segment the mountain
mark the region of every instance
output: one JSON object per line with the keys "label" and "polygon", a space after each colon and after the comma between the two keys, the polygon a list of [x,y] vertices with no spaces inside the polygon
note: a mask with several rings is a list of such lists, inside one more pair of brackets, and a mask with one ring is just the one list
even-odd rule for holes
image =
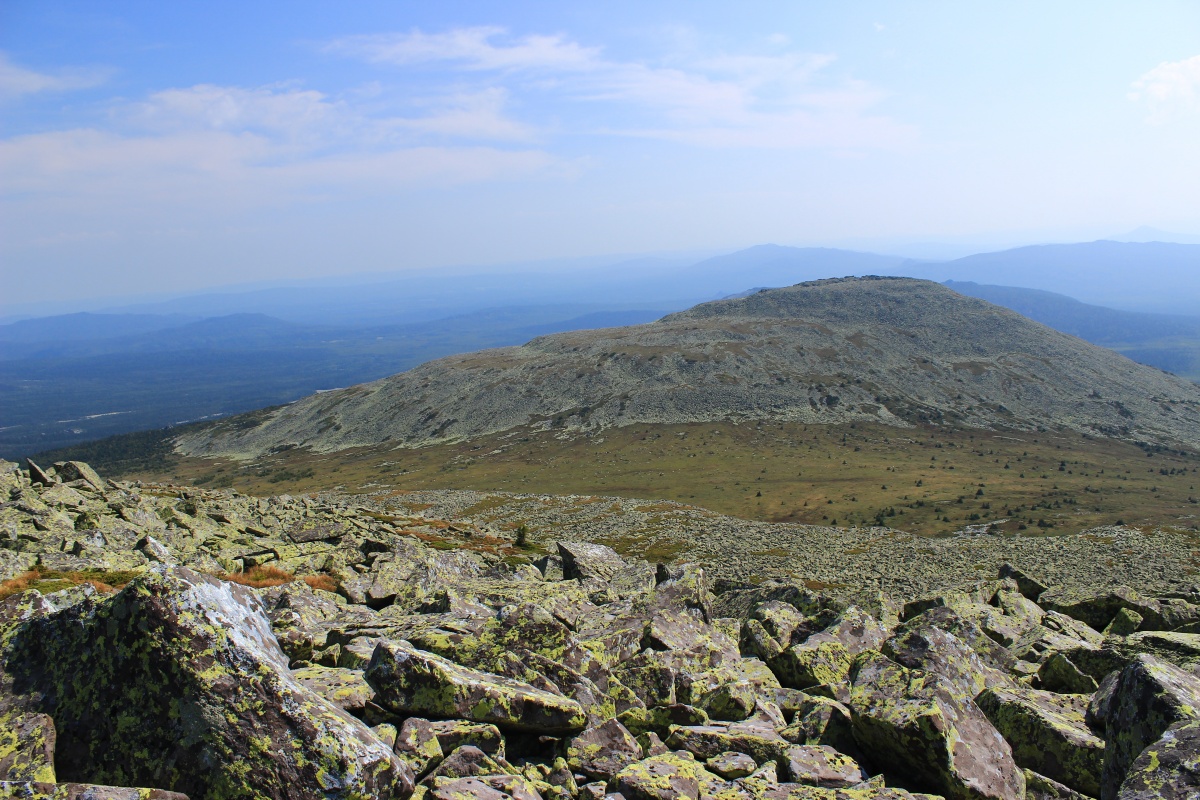
{"label": "mountain", "polygon": [[1129,242],[1170,242],[1184,244],[1200,244],[1200,236],[1195,235],[1174,233],[1147,226],[1143,226],[1120,236],[1109,237],[1114,241]]}
{"label": "mountain", "polygon": [[902,266],[905,273],[917,277],[1025,287],[1064,294],[1088,303],[1129,310],[1193,315],[1200,306],[1200,244],[1098,241],[1089,243],[1042,245],[974,255],[938,264],[911,262]]}
{"label": "mountain", "polygon": [[[304,325],[259,314],[235,314],[124,335],[54,341],[6,341],[0,336],[0,408],[4,409],[0,432],[0,456],[16,457],[32,452],[86,442],[107,436],[209,418],[292,401],[316,391],[374,380],[437,357],[484,347],[517,344],[546,333],[604,325],[639,323],[659,318],[666,310],[619,309],[599,310],[585,304],[494,309],[420,324],[359,327]],[[58,320],[43,327],[39,334],[92,328],[99,332],[120,329],[123,318],[73,314],[70,322],[84,322],[71,328]]]}
{"label": "mountain", "polygon": [[945,285],[962,294],[980,298],[1005,307],[1058,330],[1115,350],[1136,361],[1163,369],[1195,381],[1200,381],[1200,317],[1123,311],[1084,303],[1060,294],[1017,287],[982,285],[971,282],[946,281]]}
{"label": "mountain", "polygon": [[193,456],[254,456],[299,447],[321,453],[387,442],[399,447],[415,447],[520,429],[594,431],[636,424],[771,420],[820,423],[871,422],[900,427],[923,423],[962,428],[1063,429],[1116,438],[1200,447],[1200,386],[1053,330],[1010,311],[928,281],[875,277],[823,280],[759,292],[746,298],[706,303],[646,325],[543,336],[524,345],[444,358],[383,380],[313,396],[252,418],[235,418],[183,434],[176,443],[180,452]]}
{"label": "mountain", "polygon": [[0,343],[28,344],[33,343],[91,341],[99,339],[111,339],[163,330],[184,325],[197,320],[195,316],[179,314],[105,314],[82,312],[71,314],[43,317],[25,320],[0,326]]}

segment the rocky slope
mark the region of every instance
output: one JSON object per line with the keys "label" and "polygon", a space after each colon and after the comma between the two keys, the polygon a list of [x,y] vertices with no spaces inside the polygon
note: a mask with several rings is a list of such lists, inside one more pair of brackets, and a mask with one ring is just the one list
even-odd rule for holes
{"label": "rocky slope", "polygon": [[[1033,539],[1023,561],[985,573],[959,572],[940,591],[880,595],[869,576],[870,592],[825,593],[798,579],[716,583],[700,563],[650,564],[568,536],[529,556],[502,519],[482,520],[479,500],[460,493],[401,498],[403,508],[335,497],[253,498],[225,492],[105,482],[86,465],[72,462],[47,470],[0,466],[0,636],[0,797],[172,800],[179,798],[515,798],[884,800],[910,798],[1185,798],[1200,793],[1200,588],[1177,583],[1189,575],[1187,542],[1141,587],[1117,586],[1102,566],[1064,584],[1060,552],[1092,542],[1092,561],[1164,551],[1171,535],[1121,531],[1120,542],[1100,536]],[[808,547],[831,546],[833,531],[811,529]],[[881,563],[891,558],[886,530],[875,529]]]}
{"label": "rocky slope", "polygon": [[324,451],[388,442],[411,447],[520,428],[590,430],[616,425],[759,419],[823,422],[874,421],[900,426],[922,423],[1027,429],[1058,426],[1123,439],[1200,446],[1200,386],[1059,333],[1009,311],[930,282],[898,278],[863,278],[819,281],[706,304],[647,325],[545,336],[523,345],[442,359],[381,381],[313,396],[275,411],[239,417],[181,436],[176,448],[187,455],[250,457],[295,446]]}

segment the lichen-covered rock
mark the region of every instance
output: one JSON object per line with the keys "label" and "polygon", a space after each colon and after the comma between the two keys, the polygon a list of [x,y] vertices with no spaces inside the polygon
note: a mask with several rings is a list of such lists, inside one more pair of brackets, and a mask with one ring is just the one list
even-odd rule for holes
{"label": "lichen-covered rock", "polygon": [[1100,775],[1103,765],[1104,741],[1087,728],[1085,717],[1088,696],[1058,694],[1021,687],[994,687],[986,690],[976,698],[977,705],[1011,745],[1016,763],[1090,796],[1098,796],[1100,792]]}
{"label": "lichen-covered rock", "polygon": [[740,752],[751,756],[759,765],[770,761],[786,767],[789,751],[795,746],[771,730],[715,725],[704,726],[679,726],[674,728],[666,743],[671,749],[689,752],[698,758],[707,759],[725,752]]}
{"label": "lichen-covered rock", "polygon": [[435,800],[543,800],[543,795],[538,792],[534,784],[519,776],[482,776],[451,779],[437,778],[427,796]]}
{"label": "lichen-covered rock", "polygon": [[495,725],[465,720],[442,720],[428,723],[428,728],[437,740],[442,752],[451,752],[464,745],[471,745],[490,755],[504,759],[506,754],[505,740],[502,734]]}
{"label": "lichen-covered rock", "polygon": [[401,797],[412,788],[412,774],[367,727],[305,688],[291,674],[260,603],[250,590],[178,567],[156,567],[106,599],[90,598],[64,611],[32,619],[17,628],[4,654],[4,666],[25,705],[53,716],[58,734],[56,765],[59,779],[160,787],[213,798],[266,794],[281,798]]}
{"label": "lichen-covered rock", "polygon": [[880,623],[857,608],[852,606],[841,613],[834,623],[821,631],[808,636],[801,642],[785,649],[776,657],[767,662],[784,686],[800,689],[822,684],[835,684],[843,682],[856,655],[864,651],[880,647],[887,637],[887,631]]}
{"label": "lichen-covered rock", "polygon": [[1152,656],[1140,655],[1123,669],[1113,685],[1105,708],[1097,710],[1095,715],[1103,719],[1106,726],[1106,744],[1101,785],[1101,800],[1112,800],[1116,798],[1129,769],[1142,752],[1161,737],[1174,724],[1200,719],[1200,678]]}
{"label": "lichen-covered rock", "polygon": [[56,734],[52,718],[45,714],[27,713],[15,708],[0,712],[0,780],[23,781],[55,782],[54,757]]}
{"label": "lichen-covered rock", "polygon": [[293,677],[303,685],[335,706],[355,716],[360,717],[374,693],[366,681],[361,671],[335,667],[313,666],[293,670]]}
{"label": "lichen-covered rock", "polygon": [[1167,729],[1158,740],[1146,747],[1131,765],[1117,795],[1118,800],[1194,800],[1200,796],[1200,721],[1181,722]]}
{"label": "lichen-covered rock", "polygon": [[809,697],[795,712],[791,724],[779,732],[787,740],[796,744],[817,745],[827,745],[862,762],[862,757],[854,737],[851,712],[843,703],[824,697]]}
{"label": "lichen-covered rock", "polygon": [[188,796],[180,793],[150,788],[136,788],[74,783],[59,783],[24,781],[0,782],[0,800],[86,800],[188,800]]}
{"label": "lichen-covered rock", "polygon": [[731,751],[718,754],[708,759],[705,765],[709,770],[728,780],[733,780],[749,776],[757,770],[758,766],[753,758],[745,754]]}
{"label": "lichen-covered rock", "polygon": [[787,749],[786,775],[791,782],[827,788],[843,789],[853,787],[867,780],[868,776],[860,767],[853,758],[838,752],[831,747],[819,745],[799,745]]}
{"label": "lichen-covered rock", "polygon": [[1093,800],[1093,798],[1076,791],[1052,779],[1025,768],[1024,773],[1026,781],[1026,800]]}
{"label": "lichen-covered rock", "polygon": [[701,699],[700,705],[712,719],[731,721],[740,721],[746,719],[754,712],[757,701],[756,687],[747,680],[720,685]]}
{"label": "lichen-covered rock", "polygon": [[1077,667],[1065,653],[1055,653],[1042,663],[1037,674],[1041,687],[1049,691],[1070,694],[1093,694],[1098,687],[1097,681]]}
{"label": "lichen-covered rock", "polygon": [[1023,775],[1013,760],[1010,746],[971,700],[957,695],[944,679],[933,673],[909,670],[874,651],[860,655],[851,674],[852,684],[850,700],[855,736],[862,750],[886,772],[903,776],[910,782],[952,798],[1021,800],[1025,789]]}
{"label": "lichen-covered rock", "polygon": [[707,770],[693,758],[673,753],[669,753],[639,761],[625,767],[612,779],[611,786],[627,800],[673,800],[677,798],[700,799],[702,790],[723,784],[720,778]]}
{"label": "lichen-covered rock", "polygon": [[609,779],[630,764],[641,759],[644,755],[636,738],[618,720],[610,720],[600,725],[586,730],[567,742],[565,753],[568,766],[574,771],[593,779]]}
{"label": "lichen-covered rock", "polygon": [[550,733],[573,733],[583,730],[586,724],[586,716],[581,706],[571,699],[540,690],[519,681],[466,668],[438,656],[419,650],[404,642],[380,641],[366,670],[366,680],[376,690],[379,704],[398,714],[462,718],[495,724],[502,728]]}
{"label": "lichen-covered rock", "polygon": [[417,778],[423,778],[444,759],[444,751],[431,722],[418,717],[411,717],[402,724],[397,733],[394,744],[394,751],[398,757],[406,763]]}
{"label": "lichen-covered rock", "polygon": [[940,675],[962,696],[974,697],[988,686],[1010,686],[1014,683],[1003,673],[987,665],[973,649],[953,635],[933,626],[919,626],[902,631],[885,642],[882,649],[884,655],[909,669],[920,669]]}
{"label": "lichen-covered rock", "polygon": [[450,752],[434,770],[421,783],[425,785],[433,785],[438,778],[458,778],[505,774],[510,774],[514,771],[498,757],[494,758],[473,745],[463,745]]}

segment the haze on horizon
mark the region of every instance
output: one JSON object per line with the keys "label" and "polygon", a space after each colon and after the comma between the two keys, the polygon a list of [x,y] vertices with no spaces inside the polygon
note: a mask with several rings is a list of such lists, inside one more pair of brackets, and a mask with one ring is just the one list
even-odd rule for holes
{"label": "haze on horizon", "polygon": [[0,268],[5,306],[205,289],[232,284],[629,253],[726,251],[766,242],[900,252],[930,241],[983,249],[1037,242],[1099,239],[1146,226],[1195,236],[1200,230],[1200,7],[1192,3],[854,4],[671,2],[356,3],[127,3],[19,2],[0,5]]}

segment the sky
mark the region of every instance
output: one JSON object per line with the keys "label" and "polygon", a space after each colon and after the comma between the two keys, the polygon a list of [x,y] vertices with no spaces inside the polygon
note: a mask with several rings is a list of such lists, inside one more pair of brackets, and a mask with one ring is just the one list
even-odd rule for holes
{"label": "sky", "polygon": [[239,283],[631,253],[733,250],[765,242],[884,250],[901,242],[954,241],[994,245],[1091,240],[1145,226],[1195,235],[1200,229],[1200,2],[740,2],[424,2],[72,2],[4,0],[0,4],[0,276],[4,306],[193,290]]}

